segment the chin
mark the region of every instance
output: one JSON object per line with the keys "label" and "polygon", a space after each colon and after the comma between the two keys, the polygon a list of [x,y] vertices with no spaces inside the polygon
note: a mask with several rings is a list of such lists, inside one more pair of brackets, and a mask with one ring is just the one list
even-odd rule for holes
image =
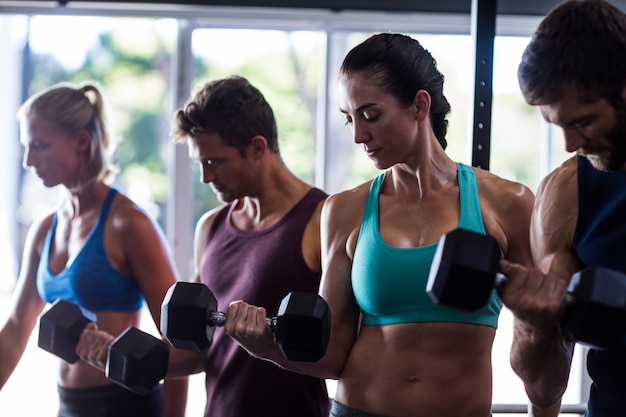
{"label": "chin", "polygon": [[626,158],[620,155],[615,154],[610,152],[599,153],[601,154],[588,155],[584,155],[590,162],[593,167],[598,170],[605,171],[613,171],[624,170],[626,162]]}
{"label": "chin", "polygon": [[51,188],[59,184],[58,182],[52,182],[43,178],[40,178],[40,183],[44,186],[48,188]]}
{"label": "chin", "polygon": [[383,161],[376,159],[371,159],[374,164],[375,167],[380,170],[385,170],[390,168],[394,164],[390,164],[384,161]]}

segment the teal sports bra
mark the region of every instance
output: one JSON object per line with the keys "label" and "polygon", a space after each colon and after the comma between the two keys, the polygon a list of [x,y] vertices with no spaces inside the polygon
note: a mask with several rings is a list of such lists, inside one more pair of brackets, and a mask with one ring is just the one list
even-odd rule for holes
{"label": "teal sports bra", "polygon": [[[497,328],[498,318],[502,305],[494,289],[487,306],[473,313],[467,313],[435,305],[425,290],[431,264],[437,247],[437,242],[426,246],[411,248],[402,248],[394,247],[384,242],[380,235],[378,225],[378,198],[385,173],[382,173],[372,181],[369,192],[354,256],[351,278],[354,295],[362,312],[362,325],[384,325],[404,323],[437,322],[448,322],[484,325]],[[458,162],[457,171],[460,193],[460,216],[458,227],[486,234],[481,214],[475,175],[471,167]]]}

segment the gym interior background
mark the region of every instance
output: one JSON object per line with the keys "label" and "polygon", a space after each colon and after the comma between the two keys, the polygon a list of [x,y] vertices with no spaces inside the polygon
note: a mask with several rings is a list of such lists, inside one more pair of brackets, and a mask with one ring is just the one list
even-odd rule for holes
{"label": "gym interior background", "polygon": [[[0,160],[0,266],[0,322],[7,318],[11,293],[16,282],[24,236],[33,218],[56,200],[58,189],[47,190],[21,166],[22,153],[16,116],[17,107],[30,95],[56,82],[97,79],[107,91],[117,132],[122,141],[117,156],[121,170],[115,185],[148,210],[159,222],[167,234],[182,277],[190,276],[193,226],[203,212],[219,204],[209,188],[200,184],[198,169],[189,163],[185,146],[172,144],[168,134],[171,115],[203,82],[235,73],[246,77],[264,93],[277,118],[281,152],[287,164],[298,176],[330,192],[336,192],[363,182],[376,174],[372,164],[354,144],[335,100],[335,75],[346,51],[372,33],[385,31],[400,32],[416,37],[432,53],[446,78],[444,91],[451,104],[448,153],[456,160],[471,164],[474,145],[475,75],[478,4],[488,2],[497,9],[491,78],[488,83],[492,95],[488,153],[489,169],[498,175],[524,183],[535,192],[541,178],[570,155],[564,153],[560,131],[545,124],[536,109],[526,105],[518,89],[516,71],[522,51],[543,15],[560,1],[469,0],[413,1],[266,1],[261,8],[252,1],[182,1],[175,5],[166,2],[0,1],[0,86],[4,96],[0,104],[0,123],[4,140]],[[54,360],[37,347],[33,337],[26,352],[10,381],[0,392],[0,415],[13,417],[54,416],[57,404]],[[510,313],[503,308],[493,352],[494,384],[494,410],[512,416],[525,411],[526,399],[523,386],[510,369],[508,358],[512,330]],[[564,399],[576,416],[586,401],[587,385],[583,349],[577,345],[569,386]],[[188,416],[202,415],[204,400],[202,374],[191,377]],[[142,328],[157,334],[148,314]],[[626,1],[611,1],[624,10]],[[331,396],[335,386],[329,381]]]}

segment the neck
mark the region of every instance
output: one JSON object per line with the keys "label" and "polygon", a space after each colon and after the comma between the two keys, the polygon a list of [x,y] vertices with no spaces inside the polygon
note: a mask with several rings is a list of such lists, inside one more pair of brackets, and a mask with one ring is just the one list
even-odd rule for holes
{"label": "neck", "polygon": [[79,189],[68,189],[67,201],[71,211],[72,211],[72,217],[77,218],[86,212],[100,205],[100,198],[104,192],[108,191],[108,187],[104,184],[100,182],[92,182]]}

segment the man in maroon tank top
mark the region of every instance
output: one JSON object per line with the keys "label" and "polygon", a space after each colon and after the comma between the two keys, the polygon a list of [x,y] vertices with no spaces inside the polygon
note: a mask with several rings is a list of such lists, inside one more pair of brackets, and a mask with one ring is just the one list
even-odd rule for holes
{"label": "man in maroon tank top", "polygon": [[[214,294],[223,312],[232,301],[243,300],[264,307],[271,316],[276,314],[282,298],[292,291],[317,292],[321,273],[320,234],[319,227],[321,206],[327,194],[296,177],[286,166],[279,152],[276,123],[272,110],[260,91],[243,78],[234,76],[205,84],[175,115],[172,132],[175,142],[187,142],[190,158],[201,166],[201,182],[209,185],[224,204],[204,214],[196,225],[194,252],[195,266],[194,281],[206,284]],[[311,417],[328,416],[330,405],[324,380],[287,371],[269,362],[252,357],[223,331],[217,330],[201,361],[197,355],[190,355],[191,360],[177,365],[190,370],[205,371],[207,400],[204,416],[229,416],[238,417],[258,415]]]}

